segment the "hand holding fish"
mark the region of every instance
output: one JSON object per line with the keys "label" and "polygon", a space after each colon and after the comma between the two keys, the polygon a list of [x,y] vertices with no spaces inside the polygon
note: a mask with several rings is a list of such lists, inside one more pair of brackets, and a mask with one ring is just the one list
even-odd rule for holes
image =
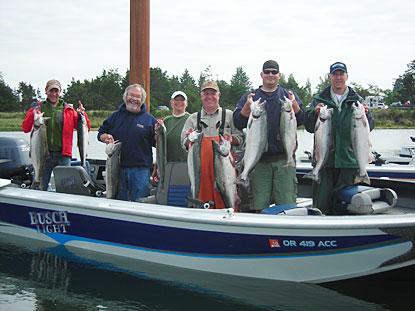
{"label": "hand holding fish", "polygon": [[225,140],[229,142],[230,142],[231,145],[235,145],[238,144],[238,143],[237,139],[230,134],[228,133],[224,133],[223,138]]}
{"label": "hand holding fish", "polygon": [[81,101],[78,101],[78,105],[77,112],[78,114],[82,114],[85,110]]}
{"label": "hand holding fish", "polygon": [[369,109],[366,103],[364,101],[362,104],[364,108],[365,114],[367,114]]}
{"label": "hand holding fish", "polygon": [[325,105],[322,103],[318,103],[320,104],[317,104],[314,110],[317,115],[321,114],[320,113],[320,108],[321,108]]}
{"label": "hand holding fish", "polygon": [[114,143],[115,140],[114,139],[112,135],[110,134],[102,134],[100,138],[101,140],[102,141],[108,145],[109,144]]}
{"label": "hand holding fish", "polygon": [[195,129],[190,128],[186,134],[187,134],[189,142],[193,142],[196,141],[198,136],[196,131],[193,130]]}
{"label": "hand holding fish", "polygon": [[296,100],[294,93],[292,91],[288,91],[289,97],[289,98],[292,102],[293,103],[292,106],[293,109],[295,114],[296,114],[300,111],[300,107],[297,101]]}
{"label": "hand holding fish", "polygon": [[164,125],[164,119],[162,118],[156,121],[158,122],[155,124],[155,131],[157,134],[158,129],[160,125]]}
{"label": "hand holding fish", "polygon": [[254,93],[250,93],[247,98],[247,100],[245,104],[241,110],[241,114],[246,117],[250,117],[249,116],[251,112],[251,104],[253,103],[253,99],[252,99],[255,95]]}

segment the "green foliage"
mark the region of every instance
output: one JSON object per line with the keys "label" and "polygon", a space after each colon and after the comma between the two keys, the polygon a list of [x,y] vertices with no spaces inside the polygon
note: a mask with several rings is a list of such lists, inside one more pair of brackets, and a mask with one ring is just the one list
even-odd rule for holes
{"label": "green foliage", "polygon": [[319,84],[317,85],[315,93],[312,95],[314,96],[321,93],[321,92],[329,86],[331,85],[330,80],[329,82],[328,74],[327,74],[323,77],[325,78],[319,77]]}
{"label": "green foliage", "polygon": [[40,96],[37,96],[36,93],[40,95],[40,91],[39,90],[36,92],[36,91],[31,84],[27,84],[24,82],[20,82],[19,85],[17,92],[21,100],[20,101],[18,106],[22,109],[18,109],[21,110],[29,110],[31,106],[31,104],[35,101],[37,101]]}
{"label": "green foliage", "polygon": [[376,128],[415,128],[415,110],[393,108],[391,109],[372,109],[371,112],[375,121]]}
{"label": "green foliage", "polygon": [[104,70],[103,71],[102,75],[95,78],[90,81],[85,79],[84,82],[76,81],[72,79],[71,83],[67,89],[63,96],[64,100],[70,103],[77,104],[80,100],[86,109],[87,110],[116,110],[122,102],[122,98],[123,90],[121,86],[123,79],[116,69],[112,69],[108,71]]}
{"label": "green foliage", "polygon": [[286,79],[284,74],[282,74],[281,78],[279,83],[281,87],[294,91],[299,97],[303,103],[304,107],[309,103],[311,102],[312,98],[311,89],[311,85],[309,81],[307,81],[307,84],[303,87],[299,86],[299,85],[292,74],[288,75],[288,80]]}
{"label": "green foliage", "polygon": [[0,75],[0,112],[4,112],[9,111],[7,112],[20,110],[18,106],[18,98],[10,87],[5,83],[1,74]]}
{"label": "green foliage", "polygon": [[396,80],[394,84],[393,91],[396,92],[396,97],[403,103],[409,100],[411,103],[415,103],[415,60],[412,60],[408,65],[407,64],[408,68],[403,75],[400,75]]}
{"label": "green foliage", "polygon": [[[82,81],[73,79],[62,96],[65,101],[72,103],[76,107],[79,100],[83,103],[87,111],[115,111],[123,101],[122,96],[125,89],[129,84],[129,69],[124,75],[120,75],[116,69],[110,69],[109,71],[103,70],[102,74],[90,80]],[[150,112],[161,116],[168,112],[158,112],[157,106],[169,106],[170,96],[174,91],[181,90],[188,95],[188,112],[192,113],[201,109],[200,89],[202,84],[208,80],[215,80],[211,64],[200,74],[197,81],[192,77],[186,68],[181,76],[170,76],[159,67],[150,68]],[[408,64],[408,69],[396,79],[392,90],[383,90],[374,85],[369,84],[367,88],[352,82],[349,84],[362,96],[372,95],[383,96],[384,103],[388,105],[398,101],[415,103],[415,59]],[[18,90],[11,89],[4,81],[0,72],[0,111],[24,111],[28,109],[32,101],[40,99],[40,91],[34,89],[31,85],[20,81]],[[233,110],[240,97],[253,87],[242,67],[238,67],[230,82],[222,80],[217,81],[221,91],[221,97],[220,102],[221,106]],[[311,85],[308,80],[304,86],[300,86],[291,73],[287,77],[283,75],[280,81],[280,85],[296,92],[306,106],[312,99]],[[328,75],[321,77],[314,94],[320,93],[325,88],[330,85]]]}

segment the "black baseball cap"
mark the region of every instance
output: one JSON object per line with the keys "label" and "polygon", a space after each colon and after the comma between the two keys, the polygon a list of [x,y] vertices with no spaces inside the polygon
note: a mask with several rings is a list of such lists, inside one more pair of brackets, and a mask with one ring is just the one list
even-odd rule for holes
{"label": "black baseball cap", "polygon": [[337,62],[333,64],[330,67],[330,74],[332,74],[337,70],[341,70],[345,72],[346,74],[347,72],[347,68],[345,64],[341,62]]}
{"label": "black baseball cap", "polygon": [[270,68],[276,69],[279,70],[279,66],[277,62],[273,60],[270,60],[266,61],[263,65],[263,70]]}

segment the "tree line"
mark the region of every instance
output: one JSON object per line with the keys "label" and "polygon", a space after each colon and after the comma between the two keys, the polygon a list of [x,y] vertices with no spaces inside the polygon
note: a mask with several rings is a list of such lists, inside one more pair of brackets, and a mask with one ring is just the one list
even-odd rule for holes
{"label": "tree line", "polygon": [[[122,101],[122,95],[129,82],[129,70],[123,75],[119,73],[117,68],[108,70],[103,70],[102,74],[90,80],[86,79],[82,81],[73,79],[64,91],[62,97],[66,102],[75,103],[81,100],[87,110],[99,110],[112,111],[118,108]],[[168,106],[171,94],[178,89],[184,91],[188,97],[188,111],[192,113],[201,109],[200,89],[202,84],[208,80],[214,80],[211,65],[199,74],[197,81],[186,68],[181,76],[169,76],[167,72],[158,67],[150,68],[150,110],[153,114],[159,106]],[[361,97],[372,95],[383,97],[383,102],[387,105],[398,101],[405,102],[409,100],[413,103],[415,102],[415,59],[407,65],[408,69],[394,81],[392,90],[384,90],[374,85],[369,84],[367,88],[352,82],[350,84]],[[20,112],[27,111],[33,101],[38,101],[42,99],[43,90],[35,89],[30,83],[20,82],[16,90],[7,85],[0,72],[0,112]],[[242,67],[238,67],[229,82],[222,80],[217,80],[221,93],[220,106],[233,110],[242,95],[254,87]],[[322,77],[313,93],[311,89],[311,84],[308,80],[302,87],[291,73],[287,76],[283,74],[280,81],[280,85],[296,92],[305,105],[311,102],[313,96],[329,85],[328,75]]]}

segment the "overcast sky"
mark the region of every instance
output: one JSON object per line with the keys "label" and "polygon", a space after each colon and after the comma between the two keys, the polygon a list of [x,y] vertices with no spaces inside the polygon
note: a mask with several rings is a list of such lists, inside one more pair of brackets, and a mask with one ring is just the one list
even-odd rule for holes
{"label": "overcast sky", "polygon": [[[404,73],[409,63],[415,59],[415,1],[401,0],[387,1],[381,0],[339,1],[327,0],[294,0],[290,1],[270,0],[216,0],[206,1],[184,0],[150,0],[150,66],[162,68],[169,76],[182,74],[186,68],[196,80],[205,68],[211,64],[214,77],[229,82],[237,67],[242,66],[256,88],[262,83],[259,76],[264,60],[273,59],[279,63],[281,72],[287,75],[292,73],[299,84],[304,86],[309,78],[313,92],[319,81],[328,71],[330,63],[344,61],[349,68],[349,82],[355,82],[366,87],[370,84],[378,86],[383,89],[391,89],[395,79]],[[0,0],[0,70],[6,83],[16,89],[19,82],[24,81],[43,91],[47,80],[54,78],[59,79],[65,89],[73,77],[77,80],[92,79],[101,74],[103,70],[116,69],[123,75],[129,67],[129,0],[12,0]]]}

